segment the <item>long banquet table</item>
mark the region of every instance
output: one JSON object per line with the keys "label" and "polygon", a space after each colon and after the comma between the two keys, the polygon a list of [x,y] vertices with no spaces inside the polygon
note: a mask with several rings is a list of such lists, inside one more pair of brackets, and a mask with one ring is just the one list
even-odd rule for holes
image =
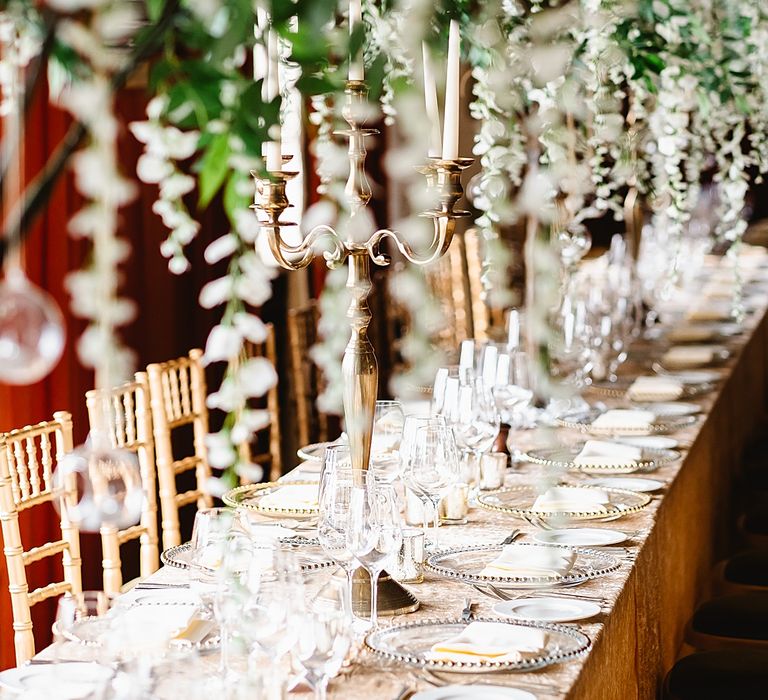
{"label": "long banquet table", "polygon": [[[673,664],[682,643],[685,624],[707,589],[712,568],[724,546],[725,526],[729,519],[729,485],[744,446],[764,417],[768,387],[768,319],[763,302],[745,320],[744,332],[730,341],[731,357],[721,366],[722,380],[714,391],[694,400],[702,405],[701,418],[693,425],[675,434],[683,450],[683,459],[661,467],[650,476],[667,484],[645,509],[604,526],[641,532],[632,542],[617,571],[574,588],[574,593],[605,597],[608,603],[600,615],[578,626],[593,642],[588,654],[576,660],[532,672],[456,677],[456,682],[492,682],[527,689],[540,698],[567,698],[571,700],[626,700],[655,697],[665,672]],[[338,698],[395,698],[404,686],[418,690],[431,687],[414,669],[388,664],[363,651],[352,665],[331,683],[329,695]],[[491,615],[495,601],[458,582],[442,580],[427,573],[423,583],[409,587],[422,603],[418,611],[393,622],[433,617],[458,617],[466,597],[473,598],[476,614]],[[473,508],[466,525],[441,528],[441,546],[499,541],[514,527],[531,534],[532,526],[501,514]],[[525,464],[508,474],[507,485],[531,482],[542,468]],[[185,572],[165,567],[152,576],[154,580],[171,582],[185,578]],[[578,433],[558,429],[558,438],[577,440]],[[199,660],[215,669],[216,653]],[[308,691],[297,690],[296,697],[309,697]],[[567,480],[575,482],[584,477],[568,475]],[[612,401],[587,394],[587,399]]]}

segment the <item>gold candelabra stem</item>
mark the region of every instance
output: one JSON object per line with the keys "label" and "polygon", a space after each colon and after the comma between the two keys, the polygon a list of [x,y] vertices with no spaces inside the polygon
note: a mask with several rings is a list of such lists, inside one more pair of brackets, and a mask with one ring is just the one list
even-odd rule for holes
{"label": "gold candelabra stem", "polygon": [[[368,336],[368,327],[372,317],[367,299],[372,287],[370,265],[387,266],[391,259],[379,250],[384,239],[391,239],[407,260],[418,265],[428,264],[443,255],[451,245],[456,219],[469,216],[469,212],[457,210],[456,206],[463,193],[461,172],[472,163],[472,159],[459,158],[455,160],[433,159],[420,170],[426,177],[428,187],[435,192],[436,206],[423,214],[434,222],[432,241],[425,251],[416,251],[393,230],[379,229],[362,242],[350,233],[343,237],[331,227],[324,225],[316,227],[297,245],[290,245],[283,239],[282,229],[296,224],[281,221],[282,215],[290,206],[286,193],[286,184],[296,173],[270,172],[266,179],[256,174],[256,195],[253,207],[260,215],[260,221],[268,236],[270,248],[277,262],[286,269],[294,270],[306,267],[318,254],[318,244],[323,241],[331,246],[322,254],[330,268],[349,260],[347,284],[351,297],[347,313],[350,329],[350,339],[345,349],[342,365],[344,415],[352,465],[355,470],[366,470],[369,465],[378,382],[378,364]],[[367,88],[363,81],[348,81],[342,114],[349,127],[335,133],[348,138],[349,175],[345,187],[345,195],[352,218],[367,205],[372,195],[365,171],[365,137],[379,132],[365,127],[367,108]],[[400,587],[381,599],[382,614],[407,611],[417,608],[418,601]],[[365,607],[365,595],[356,597],[356,608]]]}

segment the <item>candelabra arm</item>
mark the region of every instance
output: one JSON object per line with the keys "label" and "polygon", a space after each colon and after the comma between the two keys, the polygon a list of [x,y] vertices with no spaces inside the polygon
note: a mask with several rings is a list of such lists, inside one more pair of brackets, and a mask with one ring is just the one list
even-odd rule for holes
{"label": "candelabra arm", "polygon": [[283,267],[290,270],[297,270],[308,266],[318,255],[317,245],[322,241],[329,241],[332,246],[330,250],[325,250],[322,254],[329,267],[335,267],[344,262],[348,252],[341,239],[333,228],[327,225],[318,225],[305,237],[299,245],[293,246],[286,243],[282,238],[280,230],[281,224],[267,224],[263,227],[268,229],[270,250],[278,263]]}

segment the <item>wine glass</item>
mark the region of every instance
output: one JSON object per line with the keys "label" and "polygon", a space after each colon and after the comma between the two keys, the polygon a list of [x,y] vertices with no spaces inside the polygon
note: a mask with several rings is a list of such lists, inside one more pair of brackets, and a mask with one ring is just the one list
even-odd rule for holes
{"label": "wine glass", "polygon": [[455,400],[450,406],[446,400],[446,418],[448,425],[452,427],[457,445],[465,457],[465,461],[468,468],[467,482],[473,487],[478,481],[479,462],[483,453],[491,449],[500,429],[499,415],[493,395],[482,379],[469,377],[460,383],[455,394]]}
{"label": "wine glass", "polygon": [[337,590],[325,594],[326,601],[315,603],[306,614],[302,621],[302,627],[295,649],[295,656],[306,672],[305,680],[313,687],[315,700],[325,700],[327,696],[327,686],[330,679],[338,673],[350,648],[352,640],[352,631],[341,600],[336,604],[328,599],[329,595],[338,594]]}
{"label": "wine glass", "polygon": [[55,661],[59,661],[62,648],[66,642],[72,640],[75,627],[84,624],[92,618],[105,616],[117,603],[117,596],[101,591],[83,591],[79,593],[62,595],[58,600],[55,621],[52,627],[53,639],[56,644]]}
{"label": "wine glass", "polygon": [[400,472],[400,458],[399,453],[404,421],[404,415],[402,404],[398,401],[381,400],[376,402],[373,427],[370,464],[370,468],[378,479],[391,483],[396,480]]}
{"label": "wine glass", "polygon": [[411,484],[416,492],[429,500],[433,507],[433,527],[434,531],[433,548],[438,549],[438,537],[439,517],[438,504],[445,491],[459,479],[459,461],[453,431],[446,426],[433,424],[418,428],[414,437],[413,446],[406,472],[407,482]]}
{"label": "wine glass", "polygon": [[264,548],[251,560],[248,574],[245,578],[247,591],[242,611],[242,625],[245,636],[255,647],[251,653],[265,655],[269,661],[265,679],[270,689],[269,697],[283,697],[284,686],[289,676],[282,672],[280,661],[296,644],[303,628],[303,617],[305,613],[303,583],[298,564],[290,552],[278,545]]}
{"label": "wine glass", "polygon": [[492,390],[492,394],[497,411],[502,421],[514,429],[521,428],[524,422],[526,410],[530,404],[533,397],[528,354],[518,350],[513,352],[500,354],[498,358],[495,382]]}
{"label": "wine glass", "polygon": [[359,565],[351,548],[349,535],[352,500],[360,489],[367,487],[369,478],[374,479],[368,472],[337,466],[331,470],[327,468],[323,475],[319,495],[319,509],[318,536],[322,549],[332,559],[345,571],[347,578],[346,595],[350,617],[354,617],[352,599],[353,574]]}
{"label": "wine glass", "polygon": [[203,580],[209,579],[212,573],[218,571],[222,564],[228,545],[228,537],[231,531],[235,518],[235,510],[225,507],[202,508],[196,512],[192,531],[190,561],[192,570],[197,572]]}
{"label": "wine glass", "polygon": [[394,557],[399,550],[402,542],[402,526],[396,492],[391,484],[369,479],[369,488],[356,490],[351,505],[351,520],[348,534],[351,550],[355,557],[370,574],[371,586],[371,603],[370,618],[371,628],[377,625],[377,582],[380,573]]}
{"label": "wine glass", "polygon": [[408,466],[415,449],[415,441],[418,430],[423,427],[432,426],[446,426],[445,417],[441,415],[426,416],[415,414],[408,414],[405,418],[400,454],[401,460],[401,471],[404,483],[422,502],[422,525],[425,541],[427,541],[429,514],[432,501],[413,481],[410,477]]}

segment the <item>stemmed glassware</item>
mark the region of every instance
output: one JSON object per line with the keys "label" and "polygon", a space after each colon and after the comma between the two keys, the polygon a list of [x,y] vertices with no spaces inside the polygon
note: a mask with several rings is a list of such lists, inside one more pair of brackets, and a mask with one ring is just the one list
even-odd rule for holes
{"label": "stemmed glassware", "polygon": [[433,424],[417,428],[412,445],[412,449],[406,469],[406,482],[423,498],[427,498],[433,507],[433,527],[434,531],[433,548],[438,549],[438,536],[439,516],[438,503],[447,489],[459,479],[459,460],[453,431],[445,425]]}
{"label": "stemmed glassware", "polygon": [[432,501],[428,495],[422,491],[418,484],[413,480],[409,466],[416,449],[416,437],[420,428],[446,426],[445,418],[441,415],[426,416],[414,414],[408,414],[405,419],[400,453],[401,457],[401,467],[404,483],[421,501],[423,505],[422,512],[422,524],[425,542],[427,541],[429,518],[432,506]]}
{"label": "stemmed glassware", "polygon": [[497,411],[502,421],[513,429],[518,429],[524,426],[526,419],[526,410],[530,404],[533,397],[530,368],[528,355],[522,351],[518,350],[512,352],[499,354],[497,362],[495,383],[492,389],[492,394]]}
{"label": "stemmed glassware", "polygon": [[481,455],[491,449],[500,429],[500,421],[493,395],[483,380],[467,373],[458,383],[448,387],[443,412],[447,423],[453,430],[457,447],[461,450],[470,473],[467,483],[474,486],[479,480],[479,466]]}
{"label": "stemmed glassware", "polygon": [[329,601],[328,597],[338,593],[338,589],[334,592],[329,591],[322,602],[316,601],[303,618],[301,630],[295,648],[295,656],[306,672],[305,679],[313,688],[315,700],[325,700],[327,696],[327,686],[330,678],[338,673],[351,645],[352,633],[343,601]]}
{"label": "stemmed glassware", "polygon": [[355,557],[370,574],[371,584],[371,600],[370,623],[373,628],[377,623],[377,582],[380,573],[393,559],[399,550],[402,542],[402,527],[397,496],[392,485],[376,481],[370,482],[369,474],[369,487],[357,489],[351,502],[350,525],[348,536],[351,550]]}
{"label": "stemmed glassware", "polygon": [[353,510],[354,499],[367,497],[363,492],[373,481],[373,475],[368,472],[335,466],[332,469],[326,461],[326,469],[322,476],[319,498],[318,538],[325,553],[345,571],[347,578],[346,594],[347,608],[350,618],[354,617],[352,599],[353,575],[359,564],[352,547],[351,530],[351,514]]}
{"label": "stemmed glassware", "polygon": [[381,400],[376,402],[373,427],[370,464],[370,468],[379,480],[391,483],[395,481],[400,474],[400,468],[401,462],[399,453],[405,417],[401,403],[397,401]]}

